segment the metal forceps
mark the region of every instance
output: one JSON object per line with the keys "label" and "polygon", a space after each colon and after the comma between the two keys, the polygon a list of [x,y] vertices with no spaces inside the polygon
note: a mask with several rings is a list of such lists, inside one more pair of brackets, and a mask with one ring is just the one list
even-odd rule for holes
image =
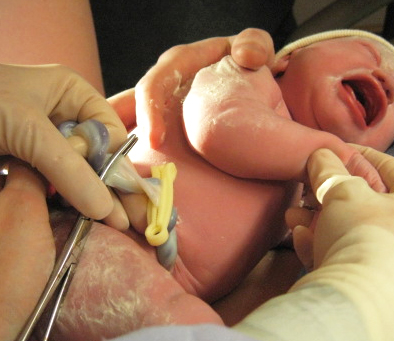
{"label": "metal forceps", "polygon": [[[51,331],[70,283],[89,232],[94,220],[81,214],[79,214],[76,222],[67,240],[65,245],[56,262],[53,270],[46,286],[36,306],[16,340],[17,341],[27,341],[32,333],[35,327],[55,293],[58,289],[58,295],[54,303],[47,328],[42,340],[48,340]],[[100,179],[105,182],[109,170],[121,156],[126,156],[133,146],[134,146],[138,139],[133,133],[127,140],[104,164],[98,172]]]}

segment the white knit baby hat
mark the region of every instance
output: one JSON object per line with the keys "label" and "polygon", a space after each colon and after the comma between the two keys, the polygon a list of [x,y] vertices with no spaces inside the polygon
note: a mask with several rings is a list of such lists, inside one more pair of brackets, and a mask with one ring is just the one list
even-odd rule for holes
{"label": "white knit baby hat", "polygon": [[301,38],[295,41],[290,43],[277,52],[275,59],[278,60],[283,57],[289,54],[295,50],[312,44],[318,42],[331,39],[347,37],[355,37],[368,38],[376,41],[382,44],[388,48],[394,53],[394,46],[389,42],[380,36],[376,34],[366,31],[355,29],[338,29],[315,34]]}

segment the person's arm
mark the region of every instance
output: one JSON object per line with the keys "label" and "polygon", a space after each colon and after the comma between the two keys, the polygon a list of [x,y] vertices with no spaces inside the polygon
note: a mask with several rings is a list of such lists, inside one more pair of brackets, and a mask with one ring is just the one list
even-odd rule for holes
{"label": "person's arm", "polygon": [[0,312],[0,341],[14,340],[33,309],[48,279],[55,260],[55,246],[46,205],[46,190],[43,180],[39,174],[28,165],[14,159],[9,165],[10,173],[5,184],[1,183],[0,190]]}
{"label": "person's arm", "polygon": [[104,93],[93,21],[88,0],[55,0],[51,1],[41,0],[5,0],[0,2],[0,63],[29,65],[34,64],[51,64],[55,63],[65,65],[75,70],[93,85],[99,92]]}

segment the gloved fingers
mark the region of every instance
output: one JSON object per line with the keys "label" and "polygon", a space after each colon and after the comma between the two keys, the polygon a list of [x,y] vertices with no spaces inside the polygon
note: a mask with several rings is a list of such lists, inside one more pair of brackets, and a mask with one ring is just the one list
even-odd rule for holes
{"label": "gloved fingers", "polygon": [[294,248],[299,259],[303,265],[308,271],[312,270],[313,266],[313,234],[317,217],[315,212],[304,208],[298,207],[292,207],[287,210],[285,214],[285,218],[287,226],[292,230],[293,244]]}
{"label": "gloved fingers", "polygon": [[358,149],[363,156],[377,169],[386,186],[388,187],[390,193],[394,193],[394,158],[391,156],[384,153],[378,151],[372,148],[358,145],[352,145]]}
{"label": "gloved fingers", "polygon": [[120,231],[125,231],[128,229],[130,225],[128,217],[126,212],[118,196],[112,191],[114,190],[110,190],[110,191],[112,198],[114,204],[112,212],[106,217],[104,218],[104,222],[109,226],[114,228]]}
{"label": "gloved fingers", "polygon": [[82,122],[89,119],[95,119],[105,124],[110,134],[110,151],[116,149],[126,138],[126,130],[116,113],[109,104],[93,87],[77,74],[66,67],[58,65],[34,66],[20,66],[0,65],[0,73],[3,82],[7,87],[7,91],[3,94],[1,104],[3,123],[0,138],[0,154],[11,154],[29,163],[40,171],[56,188],[67,201],[84,214],[95,219],[102,219],[112,211],[113,205],[110,195],[106,187],[83,158],[77,153],[57,130],[55,126],[67,120],[72,120]]}
{"label": "gloved fingers", "polygon": [[[371,241],[371,236],[385,229],[392,233],[392,220],[394,209],[394,199],[391,194],[375,192],[363,178],[350,175],[338,157],[332,151],[325,149],[315,151],[308,160],[307,165],[310,181],[314,191],[322,203],[322,209],[312,223],[315,227],[309,229],[314,235],[314,267],[319,267],[325,262],[339,262],[346,261],[346,256],[353,252],[352,250],[364,250],[365,246]],[[385,168],[384,163],[374,162],[373,158],[366,156],[373,166],[381,169]],[[365,234],[365,228],[370,229],[371,235]],[[379,156],[377,161],[382,160]]]}
{"label": "gloved fingers", "polygon": [[126,194],[118,192],[119,198],[125,210],[129,220],[132,227],[141,234],[144,234],[147,227],[147,213],[148,197],[144,194],[134,194],[136,193]]}
{"label": "gloved fingers", "polygon": [[[164,115],[164,111],[170,98],[173,97],[177,90],[193,78],[196,72],[205,67],[217,62],[225,56],[231,53],[231,45],[234,41],[235,35],[232,37],[219,37],[207,39],[187,45],[180,45],[173,47],[162,54],[156,63],[136,85],[137,121],[138,126],[144,130],[149,138],[152,147],[157,148],[161,145],[165,138],[166,129]],[[239,40],[235,40],[238,46],[234,51],[238,51],[242,58],[247,60],[248,53],[240,53],[247,46],[253,46],[253,53],[256,52],[258,44],[250,44],[253,40],[251,36],[245,35]],[[255,61],[248,65],[252,68],[259,63]],[[242,39],[245,45],[242,47]],[[256,58],[249,58],[253,60]]]}
{"label": "gloved fingers", "polygon": [[108,102],[116,112],[120,118],[127,130],[130,131],[136,127],[136,108],[135,93],[135,89],[131,88],[121,92],[107,99]]}
{"label": "gloved fingers", "polygon": [[273,42],[272,38],[268,32],[258,29],[250,28],[244,30],[233,38],[231,50],[231,54],[236,63],[241,66],[249,69],[256,70],[265,65],[269,67],[273,64],[275,55]]}
{"label": "gloved fingers", "polygon": [[13,116],[18,123],[22,122],[25,115],[28,120],[38,119],[44,115],[49,117],[56,126],[65,121],[72,120],[81,122],[93,118],[104,123],[109,131],[111,138],[110,151],[115,149],[126,139],[126,130],[115,112],[98,91],[74,71],[62,65],[40,65],[36,66],[8,65],[0,64],[0,75],[3,83],[7,87],[6,96],[2,96],[1,106],[3,110],[3,116]]}
{"label": "gloved fingers", "polygon": [[104,124],[108,130],[110,137],[109,151],[111,152],[117,149],[126,138],[127,132],[121,120],[115,111],[107,101],[97,90],[81,77],[67,68],[59,65],[56,74],[58,78],[54,80],[58,85],[55,92],[54,90],[48,96],[52,96],[47,99],[50,112],[49,118],[56,126],[65,121],[72,120],[80,123],[90,119],[94,119]]}
{"label": "gloved fingers", "polygon": [[113,203],[109,192],[107,188],[83,157],[77,153],[46,116],[45,118],[28,123],[28,129],[19,128],[15,133],[12,140],[12,144],[9,144],[10,153],[36,167],[66,200],[78,210],[87,216],[96,219],[102,219],[112,211],[113,207]]}
{"label": "gloved fingers", "polygon": [[308,160],[307,165],[309,180],[317,199],[322,202],[323,198],[327,191],[339,183],[357,177],[352,177],[339,158],[331,151],[327,149],[319,149],[312,154]]}
{"label": "gloved fingers", "polygon": [[299,225],[306,226],[310,226],[310,225],[313,220],[314,214],[316,214],[312,211],[304,208],[298,207],[291,207],[285,211],[285,220],[288,227],[292,230],[297,226]]}

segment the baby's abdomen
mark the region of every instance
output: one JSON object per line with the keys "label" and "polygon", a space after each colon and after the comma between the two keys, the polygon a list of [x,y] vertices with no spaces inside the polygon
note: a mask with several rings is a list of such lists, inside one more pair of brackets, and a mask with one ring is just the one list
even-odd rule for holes
{"label": "baby's abdomen", "polygon": [[166,145],[159,151],[148,150],[143,143],[135,146],[131,158],[139,171],[147,177],[149,173],[149,164],[154,163],[174,162],[177,167],[177,176],[175,182],[175,205],[178,211],[177,233],[178,237],[178,255],[173,274],[179,283],[188,291],[210,302],[226,294],[238,284],[267,251],[279,243],[287,231],[284,225],[284,212],[292,200],[294,184],[282,182],[268,182],[240,179],[229,175],[215,168],[192,151],[185,141],[177,135],[167,135]]}

